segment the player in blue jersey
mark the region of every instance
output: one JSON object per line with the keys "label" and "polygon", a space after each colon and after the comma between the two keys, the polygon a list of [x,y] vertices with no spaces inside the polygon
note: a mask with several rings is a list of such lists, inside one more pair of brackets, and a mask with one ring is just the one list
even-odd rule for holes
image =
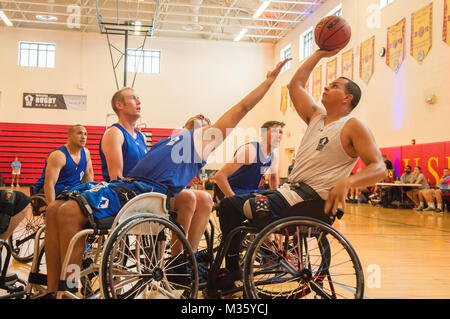
{"label": "player in blue jersey", "polygon": [[[118,122],[114,124],[106,130],[100,143],[100,154],[102,166],[102,173],[103,177],[106,182],[127,176],[131,170],[144,156],[147,152],[147,148],[144,135],[135,129],[137,120],[141,117],[141,102],[135,91],[131,88],[123,88],[115,93],[111,100],[111,105],[118,118]],[[196,228],[203,228],[209,220],[209,214],[213,205],[211,197],[208,193],[195,190],[182,190],[172,201],[172,208],[177,211],[178,216],[177,220],[184,228],[189,235],[189,229],[193,227],[192,233],[197,233]],[[185,129],[193,129],[193,121],[188,121],[187,125],[192,126]],[[197,241],[194,237],[193,243]],[[197,247],[193,247],[194,251]]]}
{"label": "player in blue jersey", "polygon": [[136,122],[141,116],[141,101],[132,88],[123,88],[115,93],[111,100],[111,105],[119,120],[106,130],[100,142],[100,154],[102,166],[102,175],[105,181],[109,182],[111,180],[126,176],[128,173],[147,152],[147,147],[144,135],[136,129]]}
{"label": "player in blue jersey", "polygon": [[259,191],[258,187],[262,178],[266,173],[269,177],[269,183],[270,189],[277,189],[279,185],[278,170],[279,160],[278,148],[282,135],[282,129],[285,124],[278,121],[266,121],[261,128],[261,138],[259,142],[251,142],[239,147],[231,161],[227,163],[219,170],[215,176],[216,183],[214,186],[214,195],[216,200],[219,201],[226,197],[237,195],[246,194]]}
{"label": "player in blue jersey", "polygon": [[[210,125],[204,116],[196,116],[190,119],[184,127],[189,128],[194,124],[194,130],[185,129],[180,133],[160,141],[153,145],[151,149],[127,175],[135,180],[130,183],[123,182],[103,183],[94,186],[94,190],[84,191],[81,196],[88,201],[96,218],[116,215],[123,203],[120,189],[123,186],[128,189],[127,194],[132,192],[136,194],[152,191],[167,194],[172,197],[180,193],[205,164],[207,158],[223,141],[230,132],[240,121],[265,95],[277,77],[283,67],[291,58],[278,63],[275,69],[267,73],[266,79],[256,88],[219,118],[214,124]],[[50,205],[47,210],[47,216],[52,216],[46,220],[46,256],[48,279],[47,277],[49,297],[54,296],[58,288],[59,279],[61,272],[61,265],[70,241],[74,235],[82,229],[88,221],[86,214],[75,200],[70,200],[60,205]],[[79,241],[74,248],[69,264],[80,265],[83,251],[85,247],[83,242]],[[205,228],[198,230],[197,238],[201,238]],[[196,246],[191,238],[191,245]],[[68,275],[72,274],[68,270]]]}
{"label": "player in blue jersey", "polygon": [[50,152],[46,160],[45,166],[41,175],[35,184],[33,189],[33,193],[44,192],[48,204],[52,203],[64,190],[68,190],[81,184],[93,181],[93,168],[89,150],[85,147],[87,138],[87,130],[81,125],[73,125],[68,132],[68,136],[67,143]]}

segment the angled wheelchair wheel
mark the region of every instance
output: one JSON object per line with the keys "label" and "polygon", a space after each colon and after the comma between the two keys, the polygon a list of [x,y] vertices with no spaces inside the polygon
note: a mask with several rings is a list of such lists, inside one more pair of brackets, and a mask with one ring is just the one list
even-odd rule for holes
{"label": "angled wheelchair wheel", "polygon": [[308,217],[289,217],[277,221],[264,228],[257,236],[251,245],[244,261],[244,287],[247,298],[258,299],[358,299],[364,297],[364,277],[361,264],[356,253],[348,241],[337,231],[323,222]]}
{"label": "angled wheelchair wheel", "polygon": [[[100,272],[102,296],[106,299],[163,299],[196,298],[198,290],[198,271],[193,251],[183,232],[173,223],[167,219],[153,214],[142,214],[128,220],[116,227],[107,240],[103,253]],[[178,253],[174,254],[174,246],[179,247],[180,242],[182,247]]]}
{"label": "angled wheelchair wheel", "polygon": [[[45,223],[45,219],[44,217],[47,204],[44,196],[38,195],[33,195],[31,198],[32,213],[25,216],[8,240],[12,250],[12,255],[14,259],[20,262],[27,263],[33,259],[34,249],[34,242],[38,231]],[[40,240],[42,240],[41,236]]]}

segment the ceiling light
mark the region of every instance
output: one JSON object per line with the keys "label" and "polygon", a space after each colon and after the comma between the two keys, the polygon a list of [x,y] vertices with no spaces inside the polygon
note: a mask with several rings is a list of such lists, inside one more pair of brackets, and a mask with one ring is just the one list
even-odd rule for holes
{"label": "ceiling light", "polygon": [[241,40],[243,36],[247,33],[248,29],[246,28],[244,28],[238,35],[234,40],[236,42]]}
{"label": "ceiling light", "polygon": [[59,19],[56,16],[50,15],[37,15],[35,16],[38,20],[47,21],[51,21],[49,22],[56,21]]}
{"label": "ceiling light", "polygon": [[141,21],[135,21],[134,23],[135,27],[135,31],[134,33],[135,35],[139,35],[141,30]]}
{"label": "ceiling light", "polygon": [[4,22],[7,26],[13,26],[12,22],[10,21],[3,11],[0,10],[0,17]]}
{"label": "ceiling light", "polygon": [[258,18],[262,13],[269,5],[271,1],[264,1],[259,8],[255,13],[253,16],[253,18]]}
{"label": "ceiling light", "polygon": [[201,31],[203,28],[204,27],[199,24],[195,24],[193,22],[192,24],[188,24],[181,27],[186,31]]}

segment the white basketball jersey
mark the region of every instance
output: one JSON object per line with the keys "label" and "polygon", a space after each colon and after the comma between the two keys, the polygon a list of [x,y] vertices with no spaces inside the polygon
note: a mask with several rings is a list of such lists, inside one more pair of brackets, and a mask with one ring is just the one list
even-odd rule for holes
{"label": "white basketball jersey", "polygon": [[[359,157],[353,158],[348,155],[342,147],[341,138],[341,132],[347,121],[353,118],[353,115],[348,115],[325,126],[326,115],[318,115],[310,123],[301,142],[296,154],[294,167],[288,178],[288,183],[304,182],[313,188],[323,199],[327,198],[329,192],[337,183],[341,179],[349,176]],[[295,192],[291,191],[288,184],[282,186],[278,189],[292,206],[302,200]]]}

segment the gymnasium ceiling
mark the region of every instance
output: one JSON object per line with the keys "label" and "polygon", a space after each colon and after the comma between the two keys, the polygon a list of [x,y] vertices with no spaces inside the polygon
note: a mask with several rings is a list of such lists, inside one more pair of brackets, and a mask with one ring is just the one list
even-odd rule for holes
{"label": "gymnasium ceiling", "polygon": [[[246,28],[247,32],[240,41],[262,43],[275,43],[282,38],[322,4],[327,0],[287,1],[289,0],[270,1],[269,5],[258,18],[252,17],[264,1],[258,0],[0,0],[0,8],[10,20],[15,28],[25,28],[87,32],[97,32],[113,29],[128,30],[129,35],[144,34],[155,37],[192,38],[214,40],[233,41],[240,32]],[[5,26],[4,22],[0,19],[0,26]]]}

